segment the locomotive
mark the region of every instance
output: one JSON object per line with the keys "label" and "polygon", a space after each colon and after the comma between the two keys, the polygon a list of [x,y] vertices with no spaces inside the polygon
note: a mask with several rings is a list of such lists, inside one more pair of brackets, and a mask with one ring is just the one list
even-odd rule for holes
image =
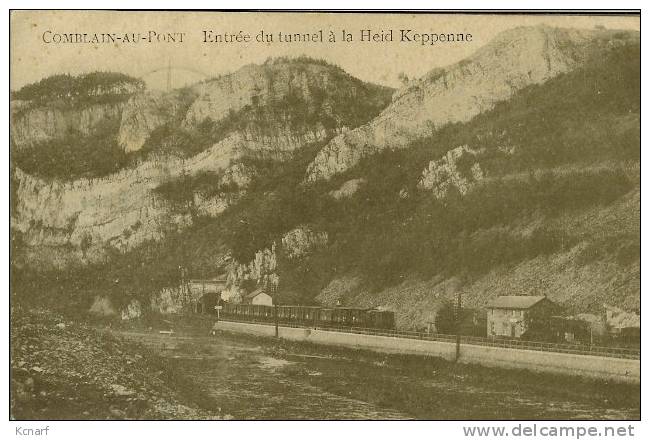
{"label": "locomotive", "polygon": [[375,309],[359,308],[345,308],[341,307],[331,308],[312,306],[273,306],[242,304],[231,304],[225,303],[221,312],[221,316],[225,319],[241,320],[259,322],[264,322],[286,324],[295,324],[303,326],[338,327],[351,327],[381,329],[394,329],[394,313]]}

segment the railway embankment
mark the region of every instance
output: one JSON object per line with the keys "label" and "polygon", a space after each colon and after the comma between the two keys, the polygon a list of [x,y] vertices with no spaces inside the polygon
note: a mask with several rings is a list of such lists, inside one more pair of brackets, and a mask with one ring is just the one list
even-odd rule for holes
{"label": "railway embankment", "polygon": [[[518,369],[525,369],[533,371],[572,375],[632,384],[640,383],[640,360],[581,354],[531,350],[468,344],[461,344],[457,359],[459,363],[476,364],[491,367]],[[278,336],[288,340],[303,341],[324,345],[331,345],[370,350],[387,353],[418,355],[437,357],[452,361],[456,359],[456,343],[441,341],[412,339],[392,336],[342,332],[329,330],[278,326]],[[276,327],[271,324],[247,323],[220,320],[213,329],[260,336],[275,337]]]}

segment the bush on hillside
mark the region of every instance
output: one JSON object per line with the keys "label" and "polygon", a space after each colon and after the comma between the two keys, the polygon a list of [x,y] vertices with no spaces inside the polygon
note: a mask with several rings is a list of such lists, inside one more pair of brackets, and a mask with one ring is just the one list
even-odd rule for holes
{"label": "bush on hillside", "polygon": [[118,118],[104,120],[94,127],[93,131],[88,135],[70,129],[62,138],[49,140],[32,146],[28,146],[12,151],[12,160],[15,166],[30,174],[47,178],[70,180],[85,177],[89,178],[105,176],[124,168],[129,162],[129,157],[117,143],[117,134],[120,122]]}
{"label": "bush on hillside", "polygon": [[51,76],[34,83],[26,85],[11,94],[11,99],[30,101],[40,104],[49,105],[64,104],[69,106],[76,105],[99,104],[117,102],[125,100],[135,91],[144,89],[145,85],[143,81],[121,73],[111,72],[91,72],[91,73],[75,76],[67,74],[60,74]]}

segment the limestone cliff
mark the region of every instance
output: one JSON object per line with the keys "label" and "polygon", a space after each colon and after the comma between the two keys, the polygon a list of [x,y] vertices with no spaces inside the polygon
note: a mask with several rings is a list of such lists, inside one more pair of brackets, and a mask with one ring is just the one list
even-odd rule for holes
{"label": "limestone cliff", "polygon": [[[542,83],[562,73],[567,72],[580,65],[590,51],[602,44],[601,40],[610,35],[612,31],[564,29],[539,26],[517,28],[500,33],[495,39],[468,58],[446,68],[438,68],[396,93],[390,106],[366,125],[338,136],[322,149],[307,169],[306,181],[327,179],[354,166],[364,157],[386,148],[396,149],[408,147],[410,142],[450,123],[467,121],[479,114],[494,107],[496,103],[506,100],[519,90],[527,86]],[[617,40],[610,38],[607,43],[608,47],[617,44]]]}
{"label": "limestone cliff", "polygon": [[251,282],[256,286],[263,286],[272,289],[277,288],[279,281],[279,277],[277,273],[277,261],[276,246],[275,242],[271,247],[260,250],[256,252],[253,259],[247,263],[241,263],[234,261],[230,264],[227,271],[228,273],[227,286],[229,291],[229,295],[241,295],[242,287],[245,282]]}
{"label": "limestone cliff", "polygon": [[[192,213],[189,209],[179,210],[173,204],[156,194],[154,190],[163,183],[185,175],[190,175],[202,172],[217,172],[225,170],[233,159],[238,157],[238,151],[251,148],[241,136],[232,136],[188,160],[170,157],[152,159],[104,178],[80,179],[71,182],[49,181],[29,175],[16,168],[13,174],[15,193],[15,206],[12,213],[12,227],[21,232],[27,246],[66,247],[79,259],[102,257],[107,245],[123,252],[146,240],[160,239],[165,233],[191,224]],[[195,193],[193,208],[195,214],[214,216],[226,209],[231,199],[223,195],[207,197]],[[224,181],[235,180],[244,185],[246,177],[231,171],[224,176]]]}
{"label": "limestone cliff", "polygon": [[[371,106],[383,107],[391,91],[390,89],[365,83],[349,75],[339,68],[319,61],[306,58],[289,59],[280,58],[268,61],[262,65],[251,64],[243,67],[233,74],[225,75],[192,87],[199,96],[191,105],[184,120],[184,126],[195,126],[208,118],[216,122],[223,120],[233,113],[245,109],[258,110],[257,114],[248,114],[255,119],[261,119],[273,112],[284,120],[282,125],[290,125],[294,128],[318,127],[322,128],[349,127],[353,122],[345,113],[362,101]],[[266,118],[265,122],[271,122]]]}
{"label": "limestone cliff", "polygon": [[98,124],[111,120],[119,120],[124,103],[96,104],[81,108],[65,108],[61,109],[47,106],[39,106],[33,107],[28,103],[21,101],[11,101],[10,131],[12,142],[17,149],[30,147],[36,144],[56,139],[61,139],[72,130],[88,136]]}
{"label": "limestone cliff", "polygon": [[[243,193],[255,174],[255,169],[242,164],[239,159],[249,157],[284,160],[306,145],[323,141],[356,121],[345,112],[362,101],[361,117],[370,118],[388,103],[388,89],[366,84],[329,64],[301,58],[269,61],[263,65],[249,65],[235,72],[197,85],[191,88],[164,93],[138,89],[118,90],[119,94],[100,100],[87,96],[76,99],[56,96],[54,105],[48,87],[41,95],[29,90],[32,101],[13,101],[11,131],[14,148],[30,148],[30,159],[43,153],[43,163],[60,150],[40,147],[44,141],[63,139],[70,130],[79,133],[75,139],[91,134],[98,124],[112,122],[106,135],[114,137],[118,151],[127,165],[108,175],[70,179],[64,175],[54,179],[24,172],[18,163],[13,163],[12,184],[15,197],[11,220],[13,229],[20,232],[30,261],[60,265],[72,262],[101,260],[111,249],[124,252],[147,240],[158,240],[167,233],[191,225],[194,216],[218,216]],[[183,207],[161,196],[156,188],[203,173],[212,173],[219,178],[218,187],[236,188],[228,192],[194,192]],[[60,264],[51,262],[54,249],[68,255]],[[57,161],[64,172],[68,168],[64,159]],[[75,79],[63,78],[65,86]]]}
{"label": "limestone cliff", "polygon": [[119,145],[127,152],[137,151],[141,148],[149,137],[153,130],[173,120],[178,117],[181,111],[185,110],[178,93],[172,93],[164,94],[160,92],[147,92],[135,95],[125,104],[121,116],[121,120],[118,137]]}
{"label": "limestone cliff", "polygon": [[315,250],[326,246],[328,241],[328,233],[323,231],[316,231],[305,224],[286,232],[282,237],[280,247],[273,243],[270,248],[261,249],[256,252],[253,259],[247,263],[233,261],[227,266],[228,280],[228,295],[240,295],[246,282],[252,283],[256,286],[263,286],[271,290],[277,289],[281,281],[278,272],[278,251],[282,252],[289,260],[297,260],[305,257]]}
{"label": "limestone cliff", "polygon": [[87,135],[99,124],[111,119],[119,119],[125,102],[132,96],[143,91],[145,83],[121,74],[97,72],[76,77],[65,75],[56,75],[26,86],[12,94],[10,106],[10,130],[12,142],[15,148],[25,148],[41,142],[64,138],[68,132],[76,132]]}

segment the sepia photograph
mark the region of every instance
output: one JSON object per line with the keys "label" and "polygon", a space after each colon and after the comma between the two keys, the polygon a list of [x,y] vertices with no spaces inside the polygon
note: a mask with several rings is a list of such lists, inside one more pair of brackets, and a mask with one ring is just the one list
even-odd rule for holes
{"label": "sepia photograph", "polygon": [[[593,435],[616,437],[641,415],[641,11],[372,11],[24,10],[9,10],[8,174],[9,198],[9,421],[264,420],[611,421]],[[33,436],[48,436],[42,425],[19,425]],[[464,427],[465,438],[490,437]]]}

